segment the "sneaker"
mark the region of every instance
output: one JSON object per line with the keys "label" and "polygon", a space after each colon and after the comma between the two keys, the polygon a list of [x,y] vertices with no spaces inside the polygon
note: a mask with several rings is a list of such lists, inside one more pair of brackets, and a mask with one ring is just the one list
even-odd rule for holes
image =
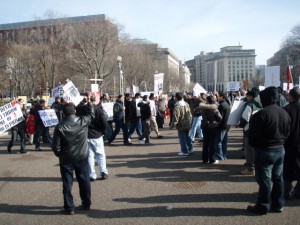
{"label": "sneaker", "polygon": [[108,174],[107,174],[103,172],[101,174],[101,178],[99,179],[104,180],[108,178]]}
{"label": "sneaker", "polygon": [[219,160],[214,160],[214,161],[209,164],[218,164],[219,162]]}
{"label": "sneaker", "polygon": [[20,151],[20,154],[29,154],[29,152],[27,151]]}
{"label": "sneaker", "polygon": [[147,144],[150,145],[153,143],[149,140],[147,141],[145,141],[146,146]]}
{"label": "sneaker", "polygon": [[43,151],[39,148],[41,147],[37,147],[36,149],[35,147],[35,151]]}
{"label": "sneaker", "polygon": [[272,207],[272,212],[279,213],[283,212],[283,207],[278,208],[274,207]]}
{"label": "sneaker", "polygon": [[7,150],[8,154],[11,154],[11,148],[8,147]]}
{"label": "sneaker", "polygon": [[132,142],[127,142],[129,143],[124,143],[124,145],[132,145]]}
{"label": "sneaker", "polygon": [[262,215],[266,215],[268,212],[267,208],[264,208],[266,207],[256,205],[252,206],[249,205],[247,208],[247,211],[257,214]]}
{"label": "sneaker", "polygon": [[157,134],[157,139],[162,139],[163,137],[163,136],[159,134],[158,136]]}
{"label": "sneaker", "polygon": [[190,149],[192,150],[189,150],[189,154],[193,154],[194,153],[194,149]]}
{"label": "sneaker", "polygon": [[250,169],[251,170],[248,169],[246,169],[242,171],[241,172],[242,175],[250,176],[254,176],[255,175],[255,171]]}
{"label": "sneaker", "polygon": [[178,156],[189,156],[189,153],[186,153],[180,152],[179,151]]}
{"label": "sneaker", "polygon": [[139,144],[143,144],[143,140],[139,140]]}

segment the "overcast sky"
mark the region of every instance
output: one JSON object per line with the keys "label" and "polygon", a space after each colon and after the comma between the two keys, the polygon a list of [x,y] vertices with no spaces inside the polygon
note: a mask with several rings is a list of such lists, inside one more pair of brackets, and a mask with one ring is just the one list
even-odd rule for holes
{"label": "overcast sky", "polygon": [[236,45],[241,45],[245,49],[255,49],[257,55],[256,60],[256,64],[266,64],[266,60],[274,55],[274,53],[280,49],[280,45],[291,29],[291,28],[300,23],[300,15],[299,17],[300,4],[300,0],[202,0],[1,0],[0,5],[1,10],[0,19],[0,24],[29,21],[33,20],[37,17],[43,17],[47,10],[51,10],[58,14],[65,16],[82,16],[100,14],[104,14],[118,23],[124,25],[126,34],[127,32],[133,38],[145,38],[152,42],[160,44],[163,48],[169,48],[183,61],[192,59],[202,51],[207,52],[219,52],[221,47]]}

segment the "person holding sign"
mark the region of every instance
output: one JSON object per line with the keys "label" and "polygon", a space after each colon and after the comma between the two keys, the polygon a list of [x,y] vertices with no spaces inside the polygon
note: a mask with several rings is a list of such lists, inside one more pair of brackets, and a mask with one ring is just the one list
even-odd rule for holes
{"label": "person holding sign", "polygon": [[[26,122],[25,124],[26,116],[26,110],[23,106],[22,108],[23,118],[21,118],[21,122],[11,128],[11,139],[7,147],[7,151],[10,155],[11,151],[12,146],[13,147],[16,136],[19,136],[20,138],[20,153],[22,154],[26,154],[30,153],[25,150],[26,141],[25,136],[26,130]],[[18,101],[14,103],[16,104],[22,104],[22,99],[18,99]]]}
{"label": "person holding sign", "polygon": [[51,147],[54,153],[59,159],[60,169],[63,185],[63,190],[64,208],[61,212],[68,215],[74,214],[74,205],[72,193],[73,177],[74,169],[79,187],[82,205],[79,207],[83,210],[90,210],[91,202],[90,168],[88,160],[89,152],[87,139],[88,127],[93,119],[94,117],[94,110],[90,102],[85,102],[84,105],[86,106],[85,110],[82,110],[83,114],[76,116],[75,104],[71,103],[66,103],[63,107],[63,113],[64,117],[60,123],[55,127],[53,141]]}

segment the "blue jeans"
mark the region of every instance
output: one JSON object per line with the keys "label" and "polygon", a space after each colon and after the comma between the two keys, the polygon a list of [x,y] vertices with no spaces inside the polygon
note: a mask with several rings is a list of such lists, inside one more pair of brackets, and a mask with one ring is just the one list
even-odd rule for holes
{"label": "blue jeans", "polygon": [[193,151],[194,148],[191,137],[189,135],[189,131],[179,131],[178,129],[178,135],[180,143],[181,148],[181,152],[184,153],[190,153],[188,152]]}
{"label": "blue jeans", "polygon": [[72,193],[73,179],[73,173],[75,169],[76,178],[79,185],[80,199],[81,197],[82,205],[85,207],[89,207],[91,204],[91,190],[89,172],[89,167],[88,158],[79,161],[66,164],[60,164],[60,169],[63,185],[64,210],[69,211],[74,211],[74,205]]}
{"label": "blue jeans", "polygon": [[269,211],[272,203],[272,207],[278,209],[283,207],[285,202],[284,197],[283,167],[284,157],[285,153],[284,151],[284,147],[277,149],[255,149],[255,166],[256,180],[259,186],[259,190],[257,202],[256,204],[260,206],[264,207]]}
{"label": "blue jeans", "polygon": [[110,143],[114,141],[116,137],[117,134],[119,134],[121,128],[123,132],[123,140],[124,144],[127,144],[128,142],[129,137],[128,130],[128,129],[125,122],[124,122],[122,118],[121,120],[117,120],[113,121],[115,122],[115,129],[110,137],[109,136],[108,142],[110,142]]}
{"label": "blue jeans", "polygon": [[133,131],[136,130],[139,140],[140,139],[142,135],[142,125],[141,118],[137,118],[137,119],[130,120],[130,123],[129,136],[131,139],[131,135],[135,132]]}
{"label": "blue jeans", "polygon": [[215,158],[218,160],[223,160],[227,159],[227,146],[228,134],[228,130],[224,129],[221,129],[219,127],[216,136],[216,141]]}
{"label": "blue jeans", "polygon": [[23,129],[11,129],[11,139],[8,145],[8,148],[10,151],[13,146],[15,141],[16,141],[16,137],[19,136],[20,138],[20,152],[25,152],[26,139],[25,138],[25,130]]}
{"label": "blue jeans", "polygon": [[102,135],[100,138],[94,139],[88,139],[89,157],[88,159],[90,168],[90,178],[95,179],[97,178],[97,175],[95,169],[95,161],[94,157],[96,156],[97,162],[100,172],[100,177],[102,172],[108,174],[108,171],[106,167],[106,158],[104,146],[103,137]]}
{"label": "blue jeans", "polygon": [[191,131],[190,132],[190,136],[193,142],[196,134],[196,132],[197,132],[201,140],[202,138],[203,140],[203,135],[201,127],[201,124],[202,116],[195,117],[195,115],[193,118]]}

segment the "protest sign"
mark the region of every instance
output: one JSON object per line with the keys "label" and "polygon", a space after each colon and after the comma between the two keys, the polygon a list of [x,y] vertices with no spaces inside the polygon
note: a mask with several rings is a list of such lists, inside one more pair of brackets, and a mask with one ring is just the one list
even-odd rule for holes
{"label": "protest sign", "polygon": [[6,131],[12,127],[16,125],[24,120],[22,111],[21,110],[21,106],[17,103],[14,101],[0,107],[0,133],[2,133]]}
{"label": "protest sign", "polygon": [[105,112],[107,113],[108,117],[108,119],[106,120],[111,121],[113,120],[113,109],[114,103],[112,102],[108,102],[106,103],[102,103],[102,107]]}
{"label": "protest sign", "polygon": [[242,100],[241,101],[235,100],[232,105],[230,113],[227,124],[233,126],[238,125],[240,119],[242,114],[245,107],[245,104],[246,102]]}
{"label": "protest sign", "polygon": [[164,73],[157,73],[159,74],[154,74],[154,95],[157,96],[161,95],[163,92],[163,85],[164,77]]}
{"label": "protest sign", "polygon": [[238,91],[240,87],[240,83],[238,82],[227,82],[227,90],[228,92],[233,91]]}
{"label": "protest sign", "polygon": [[66,96],[67,94],[69,101],[73,102],[75,105],[76,106],[81,102],[83,98],[80,94],[78,90],[74,85],[72,81],[68,81],[66,85],[63,86],[63,90],[64,90]]}
{"label": "protest sign", "polygon": [[193,89],[193,94],[194,96],[198,96],[202,93],[205,93],[206,95],[207,91],[198,83],[196,83]]}
{"label": "protest sign", "polygon": [[59,122],[56,114],[54,109],[46,109],[44,110],[39,110],[38,112],[45,127],[48,127],[57,125]]}
{"label": "protest sign", "polygon": [[280,86],[280,66],[267,66],[265,69],[265,82],[264,86],[266,87],[273,86],[277,87]]}

